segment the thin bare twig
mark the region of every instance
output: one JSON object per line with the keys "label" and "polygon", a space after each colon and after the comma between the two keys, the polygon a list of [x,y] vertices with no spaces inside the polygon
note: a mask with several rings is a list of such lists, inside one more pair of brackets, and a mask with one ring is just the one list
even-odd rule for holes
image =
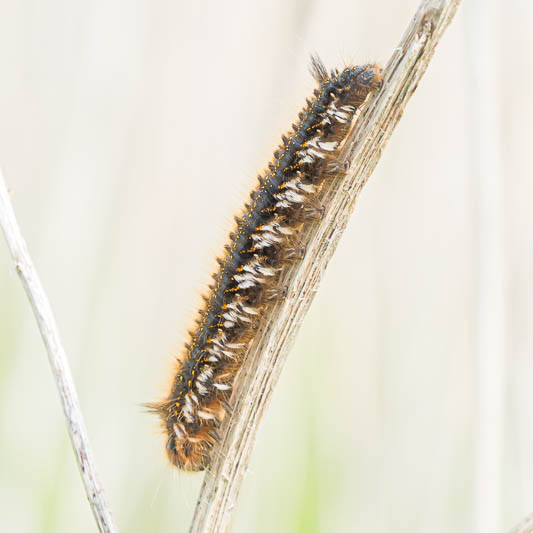
{"label": "thin bare twig", "polygon": [[103,533],[116,533],[116,528],[99,479],[89,443],[87,432],[66,354],[61,342],[56,322],[49,302],[33,264],[15,217],[3,176],[0,170],[0,222],[17,271],[29,299],[47,350],[49,360],[59,393],[71,441],[92,510],[99,529]]}
{"label": "thin bare twig", "polygon": [[345,145],[342,158],[349,166],[348,176],[326,188],[323,204],[327,206],[327,212],[322,220],[309,229],[305,258],[291,273],[291,281],[286,299],[276,305],[269,324],[258,334],[251,347],[234,388],[234,413],[224,429],[224,437],[213,463],[205,477],[191,526],[191,533],[219,533],[228,531],[254,443],[258,427],[293,341],[313,298],[325,269],[347,224],[361,190],[374,169],[389,138],[402,115],[406,104],[424,73],[441,37],[457,10],[460,0],[423,0],[384,71],[384,87],[378,94],[371,96],[355,125]]}

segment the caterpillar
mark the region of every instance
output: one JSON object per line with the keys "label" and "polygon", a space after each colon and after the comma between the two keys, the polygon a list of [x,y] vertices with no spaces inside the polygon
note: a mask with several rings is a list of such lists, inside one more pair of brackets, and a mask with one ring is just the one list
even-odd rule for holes
{"label": "caterpillar", "polygon": [[168,398],[148,405],[161,419],[166,436],[166,451],[171,464],[186,471],[201,471],[209,466],[213,448],[220,439],[220,425],[231,409],[230,402],[234,381],[254,336],[267,319],[269,306],[284,295],[285,290],[280,280],[291,265],[303,257],[306,248],[299,236],[303,227],[322,215],[325,207],[320,204],[320,189],[325,180],[333,179],[343,171],[338,162],[340,148],[349,131],[353,117],[368,95],[382,84],[381,70],[377,65],[349,66],[340,71],[334,69],[329,73],[318,58],[312,57],[311,72],[319,85],[298,116],[290,134],[282,136],[282,141],[266,171],[258,177],[258,182],[240,216],[235,217],[236,227],[230,235],[223,256],[217,259],[219,265],[196,321],[196,328],[190,332],[190,341],[185,345],[183,355],[179,358]]}

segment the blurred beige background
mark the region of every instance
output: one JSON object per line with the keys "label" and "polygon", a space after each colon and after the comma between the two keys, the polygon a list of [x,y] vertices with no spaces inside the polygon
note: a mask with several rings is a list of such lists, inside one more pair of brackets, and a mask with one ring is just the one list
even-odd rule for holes
{"label": "blurred beige background", "polygon": [[[309,53],[318,52],[329,66],[389,59],[419,1],[339,0],[248,2],[2,0],[0,28],[0,159],[22,229],[53,306],[73,369],[100,473],[121,532],[186,532],[202,478],[177,472],[167,464],[157,421],[139,405],[165,394],[172,358],[179,350],[235,213],[314,86],[308,71]],[[475,19],[486,15],[482,3],[464,5],[446,35],[363,194],[291,354],[263,424],[236,516],[234,532],[474,532],[488,516],[488,533],[506,530],[533,509],[533,282],[533,236],[531,164],[533,4],[525,0],[493,3],[491,48],[485,51]],[[70,448],[55,388],[38,331],[2,240],[0,244],[0,530],[7,532],[89,532],[96,531]],[[485,211],[480,207],[479,134],[485,130],[475,112],[485,81],[472,66],[479,62],[492,82],[495,151],[489,155],[501,165]],[[496,332],[482,316],[487,306],[500,318]],[[484,362],[483,345],[492,353]]]}

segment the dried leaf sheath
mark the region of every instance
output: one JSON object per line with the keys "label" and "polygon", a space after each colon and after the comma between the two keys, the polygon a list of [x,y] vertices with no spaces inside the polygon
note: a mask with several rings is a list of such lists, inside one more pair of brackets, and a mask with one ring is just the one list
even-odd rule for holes
{"label": "dried leaf sheath", "polygon": [[381,74],[378,65],[365,65],[328,73],[318,60],[314,59],[312,65],[313,74],[320,85],[301,113],[292,133],[285,136],[266,172],[259,179],[258,187],[253,190],[241,216],[236,218],[236,227],[221,259],[204,306],[199,315],[196,327],[181,359],[168,398],[150,406],[161,417],[167,436],[167,451],[170,461],[181,469],[192,471],[204,470],[209,464],[212,448],[219,438],[219,427],[229,408],[233,382],[257,330],[268,317],[269,303],[283,296],[284,289],[280,281],[289,264],[303,256],[306,243],[299,240],[300,228],[314,218],[321,216],[320,189],[324,179],[333,179],[343,171],[337,160],[340,146],[348,133],[354,115],[369,93],[381,85]]}

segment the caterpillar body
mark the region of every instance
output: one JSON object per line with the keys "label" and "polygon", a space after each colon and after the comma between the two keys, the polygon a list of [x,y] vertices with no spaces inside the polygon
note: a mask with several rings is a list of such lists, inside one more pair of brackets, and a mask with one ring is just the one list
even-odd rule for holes
{"label": "caterpillar body", "polygon": [[311,70],[319,86],[300,113],[291,133],[282,137],[282,141],[266,171],[258,179],[258,186],[251,192],[250,199],[240,216],[236,217],[236,226],[221,258],[203,307],[199,313],[196,326],[179,360],[168,397],[162,401],[150,404],[149,408],[160,416],[167,436],[166,449],[171,464],[187,471],[201,471],[209,466],[214,445],[220,440],[220,424],[229,412],[233,383],[255,334],[268,317],[268,309],[275,300],[283,297],[284,289],[280,282],[291,263],[303,257],[306,242],[301,242],[298,236],[303,226],[324,213],[320,201],[320,189],[324,180],[336,178],[342,171],[338,161],[340,148],[350,128],[353,117],[370,92],[380,87],[382,82],[381,69],[375,64],[347,67],[341,71],[333,70],[329,74],[319,59],[312,58]]}

